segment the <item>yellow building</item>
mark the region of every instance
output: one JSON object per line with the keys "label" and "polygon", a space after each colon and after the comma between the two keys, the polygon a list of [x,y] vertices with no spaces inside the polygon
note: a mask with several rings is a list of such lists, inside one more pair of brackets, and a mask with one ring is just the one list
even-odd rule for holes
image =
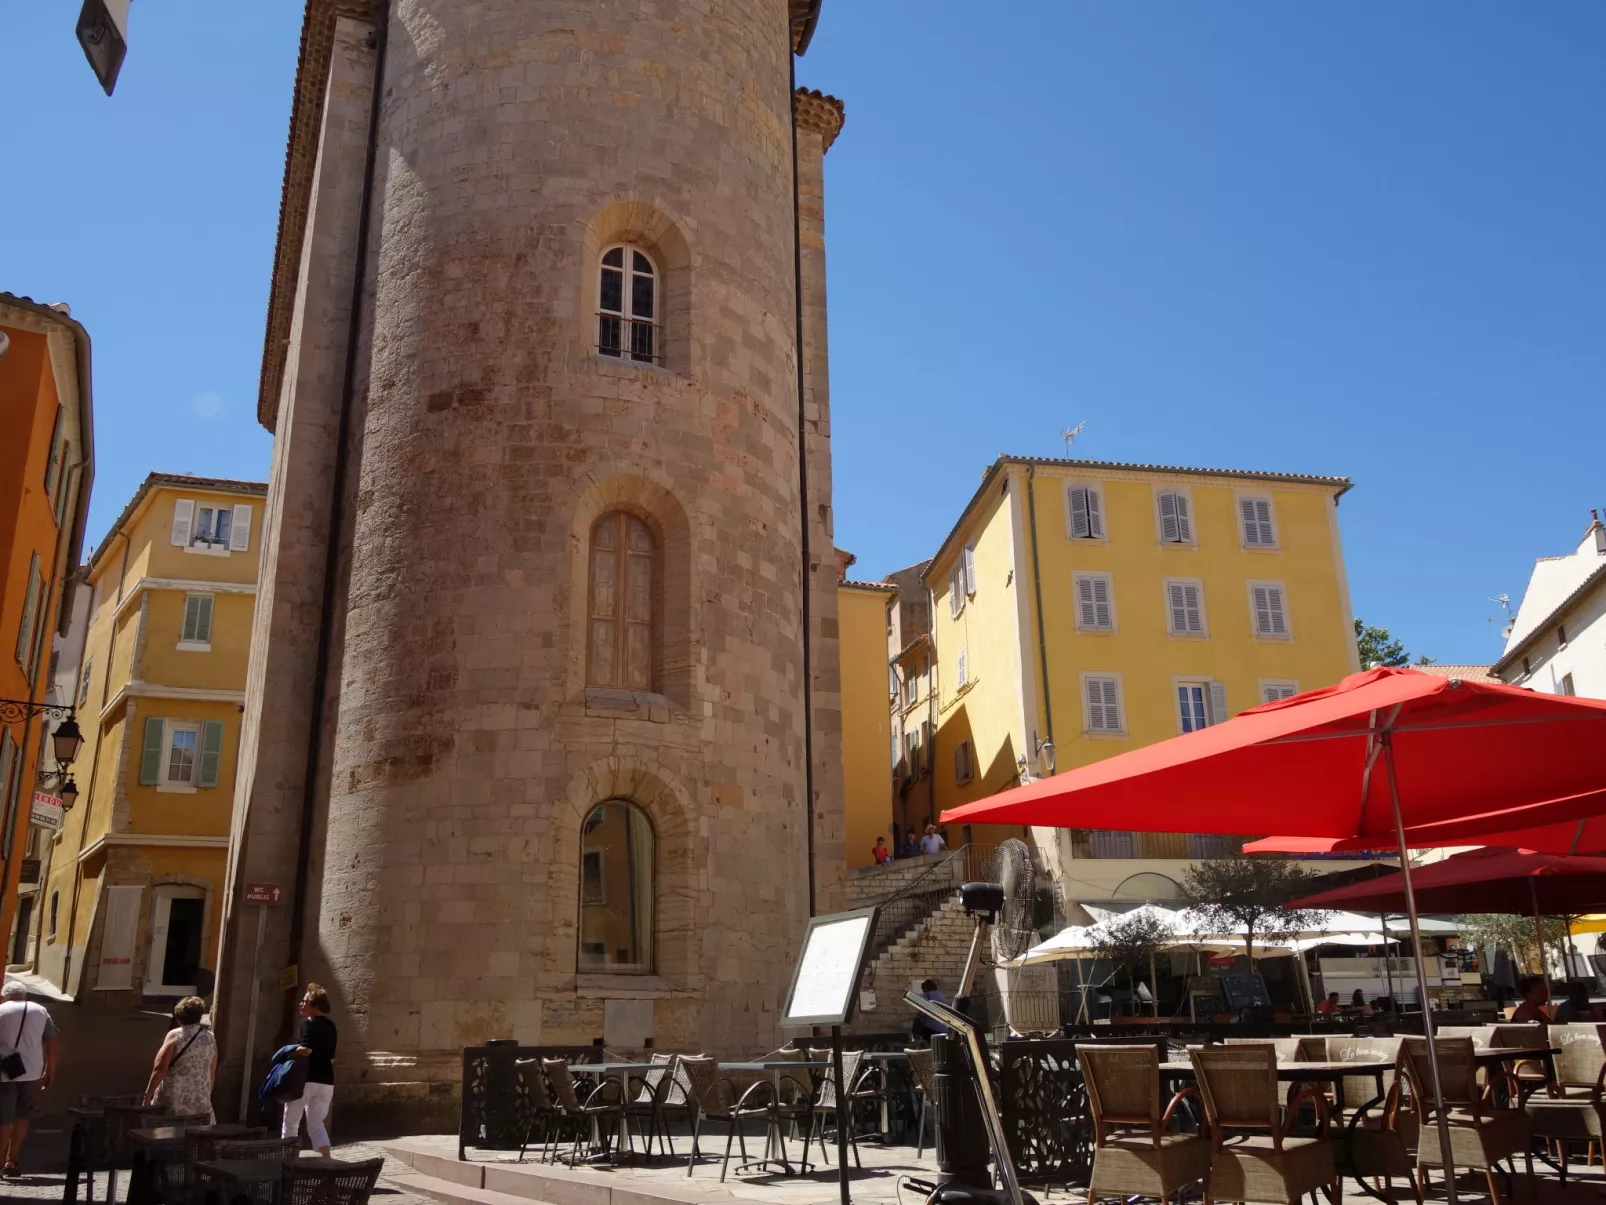
{"label": "yellow building", "polygon": [[894,842],[893,762],[887,661],[889,609],[898,592],[894,585],[843,580],[838,586],[838,616],[841,656],[842,742],[846,859],[850,871],[874,864],[873,848],[877,837],[885,837],[891,850]]}
{"label": "yellow building", "polygon": [[207,989],[217,945],[239,735],[256,590],[264,484],[151,473],[140,487],[89,562],[86,573],[90,599],[81,627],[67,637],[80,670],[76,704],[86,742],[73,767],[83,793],[50,846],[36,969],[78,999],[118,1005]]}
{"label": "yellow building", "polygon": [[[1335,682],[1358,666],[1336,511],[1348,478],[1209,470],[1004,456],[994,463],[924,575],[933,597],[937,711],[933,782],[939,810],[991,795],[1028,778],[1070,768],[1216,722],[1264,701]],[[1237,849],[1237,842],[1219,837],[1131,832],[1111,815],[1108,831],[1038,830],[1038,843],[1055,851],[1049,862],[1068,901],[1174,898],[1178,878],[1189,861]],[[974,826],[950,839],[985,846],[1021,831]]]}

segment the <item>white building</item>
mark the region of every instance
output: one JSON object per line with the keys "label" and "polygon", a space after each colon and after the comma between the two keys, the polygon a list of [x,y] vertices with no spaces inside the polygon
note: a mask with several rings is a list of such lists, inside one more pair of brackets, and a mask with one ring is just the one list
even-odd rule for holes
{"label": "white building", "polygon": [[1606,531],[1597,512],[1591,511],[1591,522],[1576,550],[1568,555],[1538,558],[1502,655],[1489,669],[1503,681],[1544,692],[1606,698]]}

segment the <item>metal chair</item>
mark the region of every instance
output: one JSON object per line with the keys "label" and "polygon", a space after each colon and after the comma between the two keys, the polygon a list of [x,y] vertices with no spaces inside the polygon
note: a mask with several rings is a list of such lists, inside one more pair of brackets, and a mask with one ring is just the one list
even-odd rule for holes
{"label": "metal chair", "polygon": [[920,1101],[917,1128],[917,1160],[923,1155],[927,1118],[932,1122],[933,1144],[935,1140],[935,1126],[936,1122],[935,1103],[936,1090],[933,1052],[928,1048],[905,1048],[905,1053]]}
{"label": "metal chair", "polygon": [[[864,1059],[864,1051],[842,1052],[842,1076],[846,1089],[837,1084],[833,1065],[820,1076],[810,1112],[812,1124],[804,1145],[805,1162],[809,1141],[818,1138],[824,1164],[830,1164],[825,1141],[825,1114],[832,1114],[837,1126],[846,1126],[847,1141],[852,1149],[856,1167],[862,1167],[853,1115],[855,1103],[853,1089],[859,1077]],[[812,1061],[832,1061],[831,1051],[810,1052],[820,1055]]]}
{"label": "metal chair", "polygon": [[[625,1110],[624,1087],[619,1079],[607,1075],[581,1102],[566,1058],[542,1059],[543,1069],[555,1103],[568,1121],[573,1134],[573,1143],[568,1161],[571,1168],[580,1161],[583,1144],[593,1132],[600,1141],[603,1154],[611,1154],[616,1140],[622,1137],[628,1143],[628,1129]],[[551,1153],[555,1162],[557,1137],[555,1130]]]}
{"label": "metal chair", "polygon": [[[1288,1102],[1286,1115],[1281,1118],[1275,1050],[1270,1043],[1223,1046],[1189,1051],[1211,1134],[1212,1152],[1208,1200],[1248,1201],[1295,1205],[1303,1195],[1320,1190],[1337,1205],[1340,1190],[1330,1137],[1330,1116],[1325,1096],[1318,1088],[1302,1087]],[[1312,1100],[1320,1129],[1317,1138],[1291,1135],[1301,1102]],[[1228,1130],[1248,1132],[1229,1140]]]}
{"label": "metal chair", "polygon": [[1203,1181],[1208,1202],[1212,1153],[1210,1144],[1203,1135],[1168,1132],[1174,1113],[1184,1098],[1198,1094],[1190,1087],[1175,1094],[1162,1112],[1158,1050],[1154,1045],[1135,1046],[1079,1046],[1075,1052],[1083,1076],[1094,1133],[1093,1165],[1087,1193],[1089,1205],[1104,1197],[1152,1196],[1166,1202],[1186,1186]]}
{"label": "metal chair", "polygon": [[517,1060],[517,1066],[531,1068],[523,1078],[528,1087],[527,1101],[529,1113],[521,1139],[518,1160],[522,1163],[532,1142],[540,1142],[542,1149],[540,1157],[545,1160],[547,1146],[554,1135],[566,1126],[566,1116],[553,1099],[541,1059],[534,1058],[526,1060]]}
{"label": "metal chair", "polygon": [[1520,1087],[1512,1073],[1491,1068],[1481,1089],[1476,1081],[1478,1068],[1472,1038],[1437,1038],[1439,1076],[1443,1092],[1442,1106],[1449,1130],[1449,1151],[1444,1151],[1438,1129],[1438,1111],[1433,1102],[1431,1070],[1426,1037],[1404,1036],[1401,1045],[1401,1065],[1420,1113],[1420,1126],[1417,1149],[1418,1168],[1426,1188],[1426,1168],[1436,1166],[1453,1176],[1455,1166],[1484,1171],[1493,1205],[1499,1205],[1500,1197],[1493,1172],[1501,1159],[1508,1159],[1520,1150],[1526,1153],[1527,1171],[1532,1177],[1532,1155],[1528,1152],[1529,1122],[1521,1107],[1494,1108],[1493,1101],[1497,1083],[1508,1082],[1514,1103],[1520,1099]]}
{"label": "metal chair", "polygon": [[733,1136],[740,1140],[741,1155],[744,1162],[748,1160],[743,1125],[750,1120],[761,1120],[768,1126],[773,1119],[774,1089],[768,1081],[756,1081],[738,1096],[732,1080],[719,1076],[716,1061],[705,1056],[682,1056],[677,1065],[684,1071],[688,1098],[695,1112],[691,1152],[688,1159],[687,1174],[690,1178],[699,1152],[700,1130],[705,1121],[721,1122],[727,1126],[727,1141],[719,1180],[725,1181],[730,1159]]}
{"label": "metal chair", "polygon": [[644,1120],[646,1124],[646,1154],[650,1159],[652,1152],[652,1142],[655,1135],[659,1138],[660,1153],[675,1157],[666,1115],[672,1092],[676,1086],[675,1073],[676,1055],[656,1053],[650,1058],[655,1068],[630,1082],[636,1089],[634,1095],[629,1095],[624,1107],[628,1116]]}
{"label": "metal chair", "polygon": [[308,1166],[313,1160],[287,1159],[281,1177],[279,1205],[366,1205],[385,1163],[382,1157],[364,1161],[346,1163],[337,1168]]}
{"label": "metal chair", "polygon": [[1586,1023],[1550,1024],[1547,1041],[1562,1052],[1555,1058],[1556,1080],[1545,1082],[1543,1091],[1529,1096],[1524,1104],[1532,1136],[1545,1138],[1555,1151],[1562,1185],[1566,1184],[1568,1142],[1586,1143],[1586,1167],[1593,1147],[1601,1141],[1606,1122],[1606,1104],[1602,1100],[1606,1077],[1606,1047],[1603,1038],[1606,1026]]}

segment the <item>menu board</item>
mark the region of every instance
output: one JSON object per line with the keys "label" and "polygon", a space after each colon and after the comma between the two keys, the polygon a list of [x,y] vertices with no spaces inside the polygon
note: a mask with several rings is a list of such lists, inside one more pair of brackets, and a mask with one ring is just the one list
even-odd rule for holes
{"label": "menu board", "polygon": [[873,931],[876,909],[871,908],[811,918],[783,1011],[781,1025],[794,1027],[843,1024],[850,1019],[857,996],[862,967]]}

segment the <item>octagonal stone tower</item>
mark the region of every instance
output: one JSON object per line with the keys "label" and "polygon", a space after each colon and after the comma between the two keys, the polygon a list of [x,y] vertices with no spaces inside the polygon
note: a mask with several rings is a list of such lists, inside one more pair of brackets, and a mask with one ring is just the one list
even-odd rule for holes
{"label": "octagonal stone tower", "polygon": [[[289,999],[270,974],[287,964],[329,988],[342,1035],[336,1075],[344,1122],[372,1129],[450,1123],[462,1046],[504,1036],[532,1044],[750,1052],[778,1040],[777,1013],[806,916],[836,906],[843,869],[825,333],[822,157],[843,120],[840,102],[790,86],[789,56],[807,47],[820,0],[310,0],[299,66],[259,407],[276,442],[238,788],[217,1012],[226,1051],[220,1109],[232,1110],[242,1069],[277,1044]],[[257,917],[242,887],[281,882],[292,902],[268,912],[254,1035],[248,1039]]]}

